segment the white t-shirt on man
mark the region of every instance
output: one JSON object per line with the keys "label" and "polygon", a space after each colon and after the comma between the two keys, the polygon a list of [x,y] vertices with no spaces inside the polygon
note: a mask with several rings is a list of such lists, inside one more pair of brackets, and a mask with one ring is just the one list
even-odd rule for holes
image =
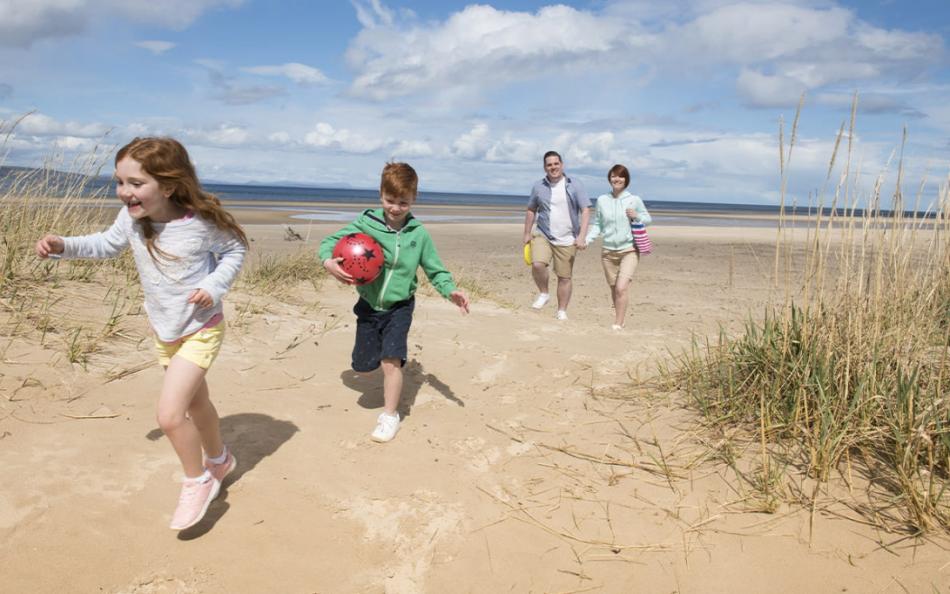
{"label": "white t-shirt on man", "polygon": [[562,176],[559,181],[551,186],[551,206],[550,213],[549,230],[553,238],[552,244],[559,246],[568,246],[575,244],[575,237],[573,231],[572,223],[569,211],[569,204],[566,189],[566,178]]}

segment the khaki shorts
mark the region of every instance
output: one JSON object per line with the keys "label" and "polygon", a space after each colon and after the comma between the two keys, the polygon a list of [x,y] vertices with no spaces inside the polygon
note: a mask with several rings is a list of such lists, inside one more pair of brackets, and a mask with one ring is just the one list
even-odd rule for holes
{"label": "khaki shorts", "polygon": [[607,283],[612,287],[616,285],[621,278],[631,282],[639,261],[639,253],[633,248],[627,251],[602,250],[601,260]]}
{"label": "khaki shorts", "polygon": [[155,346],[160,364],[165,367],[169,366],[172,356],[178,356],[204,369],[208,369],[218,354],[223,343],[225,324],[223,320],[214,326],[202,329],[174,343],[164,343],[155,338]]}
{"label": "khaki shorts", "polygon": [[576,245],[564,246],[553,246],[544,235],[536,235],[532,237],[531,246],[532,262],[549,264],[553,258],[553,266],[555,274],[558,278],[571,278],[576,251]]}

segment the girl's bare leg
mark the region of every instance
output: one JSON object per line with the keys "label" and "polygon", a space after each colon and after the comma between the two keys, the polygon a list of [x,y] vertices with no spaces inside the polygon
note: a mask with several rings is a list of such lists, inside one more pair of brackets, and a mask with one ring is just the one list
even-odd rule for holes
{"label": "girl's bare leg", "polygon": [[[180,357],[174,356],[171,360],[166,370],[158,404],[157,419],[159,426],[168,438],[180,460],[186,477],[192,478],[200,476],[204,471],[202,456],[202,438],[197,425],[187,414],[205,378],[206,370]],[[199,414],[208,412],[203,407]],[[220,443],[220,435],[216,438]]]}
{"label": "girl's bare leg", "polygon": [[224,446],[221,435],[219,416],[209,397],[209,392],[206,380],[203,377],[188,410],[188,415],[199,432],[204,452],[209,458],[214,458],[223,454]]}

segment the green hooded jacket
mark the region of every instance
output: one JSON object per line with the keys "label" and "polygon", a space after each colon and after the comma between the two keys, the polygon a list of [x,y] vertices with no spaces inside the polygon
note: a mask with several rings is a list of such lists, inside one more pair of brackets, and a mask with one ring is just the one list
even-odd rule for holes
{"label": "green hooded jacket", "polygon": [[387,226],[382,208],[365,210],[356,220],[321,241],[318,254],[321,261],[331,258],[334,247],[341,237],[351,233],[364,233],[372,237],[382,246],[384,253],[384,266],[382,272],[373,282],[356,287],[358,294],[378,311],[388,310],[396,303],[410,298],[414,295],[417,285],[416,269],[421,266],[427,277],[439,294],[446,298],[458,288],[439,257],[431,237],[420,222],[409,213],[403,227],[397,231]]}

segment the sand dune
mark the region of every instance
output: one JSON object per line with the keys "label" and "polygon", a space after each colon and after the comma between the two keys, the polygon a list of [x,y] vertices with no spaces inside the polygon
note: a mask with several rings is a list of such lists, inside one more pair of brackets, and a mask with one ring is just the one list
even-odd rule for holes
{"label": "sand dune", "polygon": [[[317,288],[297,287],[278,300],[235,290],[227,300],[228,338],[208,378],[226,438],[239,460],[238,470],[201,524],[179,535],[166,527],[177,496],[179,464],[153,417],[160,377],[140,314],[83,369],[67,364],[56,344],[41,348],[36,335],[7,338],[0,370],[0,591],[162,593],[233,592],[689,592],[700,593],[945,591],[950,581],[946,544],[883,534],[853,518],[844,486],[817,511],[786,505],[771,515],[758,511],[754,493],[710,453],[709,439],[680,398],[650,385],[633,390],[631,381],[653,377],[657,365],[701,336],[737,326],[768,297],[773,230],[658,226],[651,231],[657,252],[643,259],[636,278],[626,330],[611,332],[612,313],[595,246],[580,256],[569,322],[555,321],[553,308],[531,311],[533,287],[520,255],[520,224],[431,225],[443,259],[477,297],[468,317],[426,288],[420,291],[410,342],[401,431],[393,442],[381,446],[368,440],[382,399],[379,377],[358,377],[348,369],[353,337],[353,291],[328,280]],[[335,224],[293,224],[310,242],[285,242],[283,225],[249,225],[257,254],[311,250]],[[103,286],[86,295],[86,308],[107,290]]]}

